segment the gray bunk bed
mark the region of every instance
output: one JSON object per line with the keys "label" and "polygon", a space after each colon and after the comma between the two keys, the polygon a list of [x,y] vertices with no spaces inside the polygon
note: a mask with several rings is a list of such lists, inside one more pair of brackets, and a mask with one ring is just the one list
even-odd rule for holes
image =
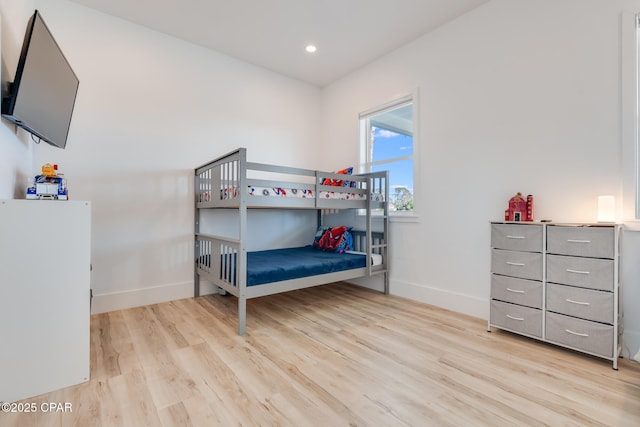
{"label": "gray bunk bed", "polygon": [[[259,297],[314,286],[382,274],[385,294],[389,292],[389,217],[388,204],[389,184],[387,171],[352,175],[248,162],[246,148],[240,148],[195,169],[195,255],[194,297],[200,296],[200,280],[204,279],[220,289],[238,298],[238,333],[244,336],[246,329],[246,299]],[[289,248],[248,252],[247,214],[249,209],[310,209],[316,211],[316,228],[322,227],[324,212],[328,210],[359,209],[364,215],[364,228],[351,230],[353,237],[353,251],[343,254],[323,252],[311,247]],[[233,238],[201,233],[201,210],[224,209],[237,211],[239,228]],[[374,211],[376,227],[374,232]]]}

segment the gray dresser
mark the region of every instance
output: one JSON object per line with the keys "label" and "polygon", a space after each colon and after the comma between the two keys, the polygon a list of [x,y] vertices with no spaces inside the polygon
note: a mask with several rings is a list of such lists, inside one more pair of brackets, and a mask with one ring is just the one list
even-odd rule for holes
{"label": "gray dresser", "polygon": [[488,330],[494,327],[506,330],[611,360],[615,370],[620,352],[619,333],[620,308],[618,267],[620,226],[615,224],[571,224],[508,222],[491,222],[491,294]]}

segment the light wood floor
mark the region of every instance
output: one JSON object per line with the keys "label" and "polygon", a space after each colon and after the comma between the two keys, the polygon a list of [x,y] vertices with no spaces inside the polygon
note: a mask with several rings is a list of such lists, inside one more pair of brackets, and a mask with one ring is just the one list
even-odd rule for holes
{"label": "light wood floor", "polygon": [[496,330],[488,334],[485,321],[350,285],[336,284],[249,300],[246,337],[236,335],[236,298],[213,295],[92,316],[91,331],[91,381],[25,401],[36,402],[72,403],[73,413],[0,414],[0,426],[258,426],[523,426],[527,425],[578,426],[640,426],[640,365],[622,358],[616,372],[608,362]]}

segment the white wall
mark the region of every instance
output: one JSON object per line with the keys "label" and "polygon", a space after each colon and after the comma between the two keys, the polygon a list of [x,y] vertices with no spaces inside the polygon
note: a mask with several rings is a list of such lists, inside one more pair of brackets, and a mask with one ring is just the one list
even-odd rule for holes
{"label": "white wall", "polygon": [[[3,119],[0,123],[0,199],[24,198],[24,193],[29,180],[33,178],[31,168],[31,157],[32,151],[29,137],[27,133],[17,129],[14,125]],[[28,18],[33,12],[34,1],[22,0],[0,0],[1,53],[2,51],[1,72],[4,95],[6,88],[6,82],[13,81]]]}
{"label": "white wall", "polygon": [[92,200],[92,286],[94,294],[93,311],[98,312],[193,296],[193,168],[241,146],[247,147],[249,160],[305,167],[313,165],[319,139],[315,132],[319,110],[319,89],[220,54],[63,0],[43,0],[35,3],[80,80],[79,90],[66,149],[62,150],[43,144],[34,147],[33,174],[44,162],[57,163],[67,178],[72,200]]}
{"label": "white wall", "polygon": [[[13,73],[26,22],[35,5],[41,12],[80,79],[80,89],[66,151],[32,143],[22,131],[17,134],[4,120],[0,129],[0,197],[21,197],[27,182],[43,162],[58,163],[69,180],[71,198],[92,200],[92,282],[95,312],[190,296],[192,289],[192,168],[239,146],[248,147],[250,160],[313,168],[335,169],[357,163],[358,113],[418,89],[419,112],[417,221],[392,223],[392,292],[480,317],[487,317],[489,288],[489,221],[501,218],[508,199],[518,191],[536,196],[535,217],[564,221],[593,221],[596,217],[596,201],[599,194],[615,194],[622,206],[622,153],[620,99],[620,12],[640,10],[640,0],[494,0],[449,24],[380,59],[322,90],[63,0],[1,0],[3,61]],[[625,236],[623,267],[626,353],[640,347],[640,317],[635,302],[640,300],[640,272],[634,261],[640,253],[640,233]],[[12,38],[7,52],[7,32]]]}
{"label": "white wall", "polygon": [[[622,10],[640,11],[640,1],[522,0],[494,0],[359,70],[322,91],[323,143],[327,150],[345,152],[345,163],[357,163],[358,113],[417,90],[419,95],[417,203],[419,218],[414,222],[393,222],[391,292],[487,319],[490,281],[489,221],[502,219],[509,198],[517,192],[535,195],[535,218],[559,221],[596,221],[597,195],[615,194],[621,212],[622,191],[620,62],[620,23]],[[628,268],[623,273],[625,292],[625,339],[634,351],[640,344],[640,318],[634,316],[640,296],[639,272]],[[638,255],[631,238],[626,240],[624,261],[628,267]]]}

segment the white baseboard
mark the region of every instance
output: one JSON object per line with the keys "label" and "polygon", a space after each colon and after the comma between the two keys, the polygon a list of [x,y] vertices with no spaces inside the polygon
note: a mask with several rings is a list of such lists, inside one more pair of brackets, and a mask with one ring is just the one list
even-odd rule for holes
{"label": "white baseboard", "polygon": [[164,302],[192,297],[194,291],[193,282],[178,283],[123,291],[104,294],[93,294],[91,313],[96,314],[159,303]]}
{"label": "white baseboard", "polygon": [[622,342],[622,357],[625,357],[640,363],[640,333],[630,329],[624,329],[623,333]]}
{"label": "white baseboard", "polygon": [[439,307],[483,319],[488,319],[489,313],[489,298],[480,298],[473,296],[454,292],[424,285],[394,280],[390,286],[390,292],[391,294],[426,303]]}

